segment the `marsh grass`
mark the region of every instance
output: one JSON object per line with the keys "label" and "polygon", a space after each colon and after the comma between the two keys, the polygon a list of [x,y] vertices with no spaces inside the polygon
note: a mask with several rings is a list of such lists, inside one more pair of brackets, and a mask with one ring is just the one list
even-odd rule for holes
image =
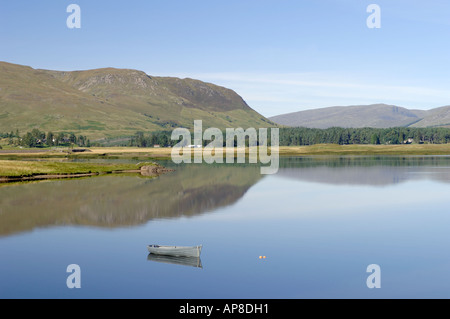
{"label": "marsh grass", "polygon": [[[279,146],[279,156],[306,155],[450,155],[450,144],[419,144],[397,145],[377,145],[359,144],[349,145],[327,144],[318,144],[309,146]],[[123,147],[113,147],[109,148],[92,148],[90,154],[95,155],[101,154],[105,156],[140,156],[144,155],[151,156],[156,158],[161,157],[170,158],[172,150],[172,148],[145,148]],[[248,154],[248,147],[246,152]]]}
{"label": "marsh grass", "polygon": [[[299,156],[322,155],[407,155],[450,155],[450,144],[420,144],[398,145],[349,145],[327,144],[318,144],[309,146],[279,146],[279,156]],[[72,153],[67,150],[60,150],[56,151],[52,150],[37,152],[33,149],[10,152],[7,150],[0,151],[0,159],[7,160],[19,160],[26,161],[30,159],[47,159],[49,160],[53,158],[65,159],[127,159],[147,161],[167,160],[171,159],[172,148],[149,148],[127,147],[98,147],[94,148],[89,148],[89,151],[81,153]],[[248,156],[248,147],[245,152]],[[194,148],[191,153],[194,154]],[[223,153],[225,157],[225,149]],[[237,149],[234,153],[237,154]]]}
{"label": "marsh grass", "polygon": [[450,144],[419,144],[397,145],[349,145],[327,144],[316,144],[318,145],[304,146],[294,146],[280,147],[279,152],[281,156],[291,156],[314,155],[450,155]]}
{"label": "marsh grass", "polygon": [[151,163],[129,164],[109,164],[81,163],[66,162],[46,161],[25,161],[15,160],[11,161],[5,160],[0,160],[0,176],[5,177],[15,177],[41,175],[62,175],[83,174],[98,173],[96,174],[109,173],[123,171],[129,171],[138,170],[145,165],[155,165]]}

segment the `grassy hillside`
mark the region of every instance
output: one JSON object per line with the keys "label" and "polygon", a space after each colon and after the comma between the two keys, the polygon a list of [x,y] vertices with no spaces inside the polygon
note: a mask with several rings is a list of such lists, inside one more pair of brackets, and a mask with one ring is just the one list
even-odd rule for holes
{"label": "grassy hillside", "polygon": [[93,140],[97,139],[132,135],[137,131],[171,130],[175,127],[183,127],[192,128],[194,119],[203,120],[204,127],[268,127],[276,125],[249,107],[241,97],[233,91],[216,85],[191,79],[182,79],[166,77],[153,77],[136,70],[110,68],[69,72],[34,69],[30,67],[0,62],[0,132],[8,132],[18,130],[23,133],[37,127],[40,131],[67,132],[86,135]]}

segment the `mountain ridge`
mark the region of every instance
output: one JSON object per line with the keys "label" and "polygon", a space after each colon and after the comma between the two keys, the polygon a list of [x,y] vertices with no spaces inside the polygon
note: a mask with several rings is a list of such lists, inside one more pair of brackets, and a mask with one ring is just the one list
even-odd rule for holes
{"label": "mountain ridge", "polygon": [[372,104],[368,105],[337,106],[313,109],[283,114],[275,116],[269,117],[270,120],[280,125],[295,127],[317,128],[324,129],[332,127],[357,128],[368,127],[378,128],[401,127],[450,127],[450,106],[445,106],[427,110],[410,109],[394,105],[382,104]]}
{"label": "mountain ridge", "polygon": [[133,135],[138,131],[154,131],[171,130],[177,127],[193,128],[194,120],[204,120],[204,126],[215,127],[222,129],[228,127],[266,127],[278,126],[254,110],[233,90],[210,83],[188,78],[163,77],[149,75],[142,71],[131,69],[105,68],[75,71],[62,71],[39,69],[0,61],[0,132],[20,131],[25,132],[37,128],[42,131],[67,132],[86,135],[93,139],[98,139]]}

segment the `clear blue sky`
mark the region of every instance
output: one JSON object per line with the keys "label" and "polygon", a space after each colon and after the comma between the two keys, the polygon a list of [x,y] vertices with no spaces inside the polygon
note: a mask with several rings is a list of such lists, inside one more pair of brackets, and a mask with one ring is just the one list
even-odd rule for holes
{"label": "clear blue sky", "polygon": [[[450,0],[419,1],[415,0],[205,0],[146,0],[115,1],[93,0],[46,0],[32,1],[17,0],[0,2],[0,60],[40,68],[60,70],[75,70],[108,67],[140,69],[151,75],[191,77],[229,87],[242,96],[252,108],[267,116],[325,106],[379,103],[386,103],[413,108],[426,109],[450,104]],[[81,29],[70,29],[66,27],[67,7],[71,2],[81,6]],[[381,7],[381,29],[369,29],[365,22],[370,15],[365,9],[373,2]]]}

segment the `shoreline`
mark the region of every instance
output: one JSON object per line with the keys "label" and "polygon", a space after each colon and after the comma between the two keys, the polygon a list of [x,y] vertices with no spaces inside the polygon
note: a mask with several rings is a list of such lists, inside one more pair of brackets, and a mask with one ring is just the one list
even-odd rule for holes
{"label": "shoreline", "polygon": [[[87,172],[64,173],[66,172],[58,173],[54,172],[46,173],[41,173],[37,172],[25,175],[0,175],[0,183],[6,183],[28,181],[46,180],[57,179],[65,179],[98,176],[102,175],[119,174],[132,173],[147,177],[155,177],[168,172],[174,171],[173,169],[169,169],[162,166],[156,165],[144,165],[136,169],[110,170],[91,171]],[[103,166],[99,166],[96,168],[103,168]],[[22,163],[29,163],[27,162],[19,162]],[[13,162],[18,162],[16,161],[10,161]]]}
{"label": "shoreline", "polygon": [[[173,170],[168,169],[157,163],[147,162],[145,160],[170,160],[172,148],[145,148],[123,147],[113,147],[105,148],[99,147],[97,148],[89,148],[86,153],[73,153],[63,149],[48,149],[0,150],[0,183],[40,180],[76,178],[110,174],[133,173],[148,177],[160,175]],[[364,145],[360,144],[348,145],[326,144],[318,144],[309,146],[279,146],[279,157],[298,156],[403,156],[450,156],[450,144],[420,144],[398,145]],[[64,161],[68,159],[122,159],[143,160],[143,163],[135,164],[89,163]],[[245,148],[247,155],[250,149]],[[62,158],[63,161],[54,161]]]}
{"label": "shoreline", "polygon": [[[450,155],[450,144],[409,144],[387,145],[357,144],[346,145],[330,144],[317,144],[305,146],[279,146],[279,155],[284,156],[307,155]],[[171,159],[172,148],[148,148],[126,147],[94,147],[82,152],[72,152],[67,149],[22,149],[0,150],[0,159],[5,158],[13,158],[17,159],[24,158],[45,158],[102,159],[112,158],[137,159],[139,158],[157,160],[164,160]],[[249,152],[248,146],[244,151]],[[225,154],[225,147],[222,152]],[[234,151],[237,152],[237,147]]]}

